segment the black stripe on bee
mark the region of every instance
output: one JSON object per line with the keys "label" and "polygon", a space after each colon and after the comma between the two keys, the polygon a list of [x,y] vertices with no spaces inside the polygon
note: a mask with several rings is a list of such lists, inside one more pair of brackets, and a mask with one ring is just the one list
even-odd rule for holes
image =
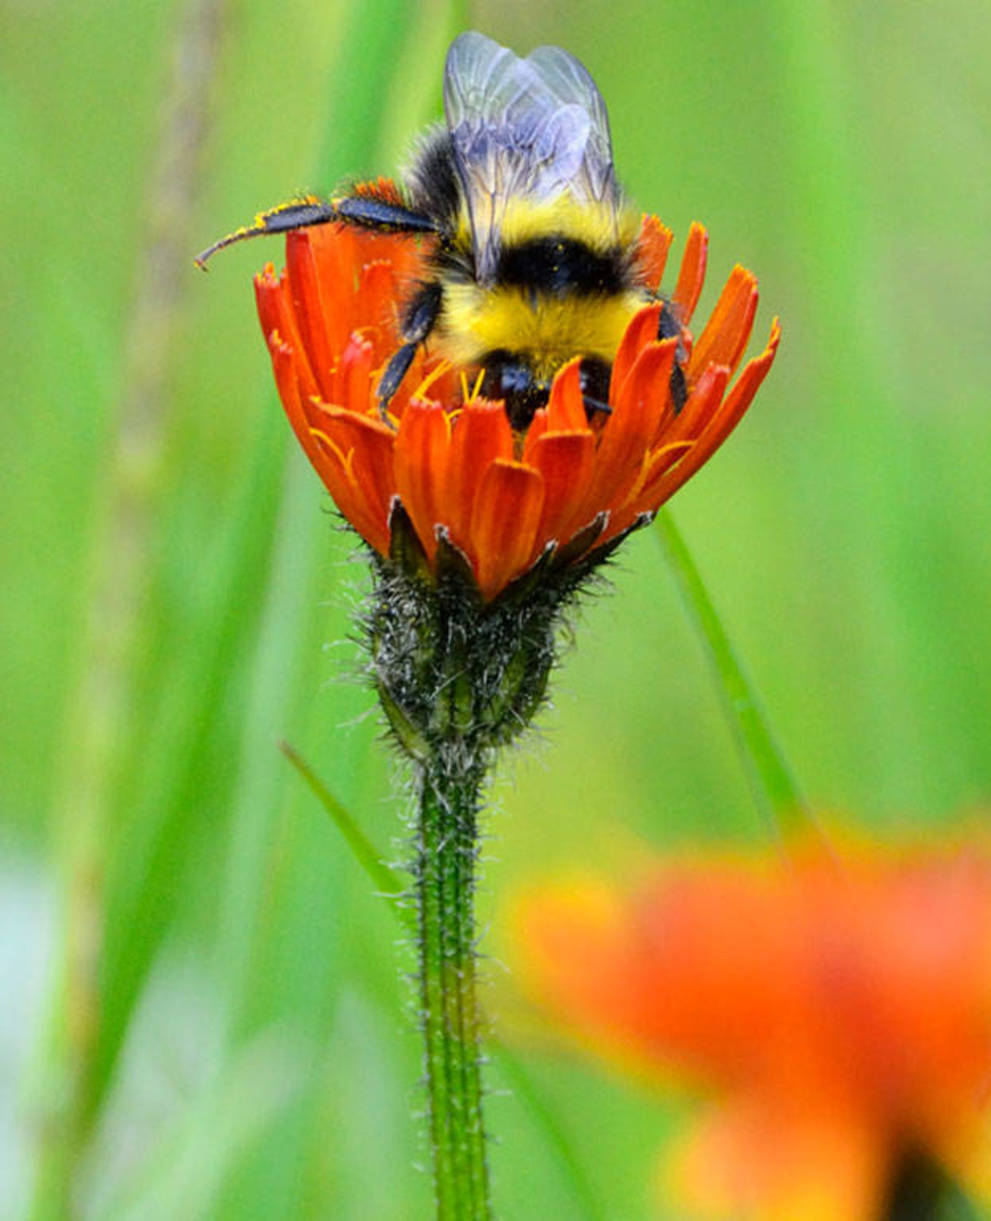
{"label": "black stripe on bee", "polygon": [[598,253],[581,241],[560,235],[552,235],[533,239],[504,247],[498,261],[495,279],[501,285],[528,288],[538,287],[543,292],[551,296],[584,295],[611,295],[621,293],[629,282],[625,263],[619,252]]}

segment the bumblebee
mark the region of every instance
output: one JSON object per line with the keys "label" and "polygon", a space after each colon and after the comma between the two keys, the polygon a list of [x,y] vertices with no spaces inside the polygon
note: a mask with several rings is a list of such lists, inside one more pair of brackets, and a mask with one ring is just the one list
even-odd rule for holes
{"label": "bumblebee", "polygon": [[[626,204],[616,180],[606,106],[590,74],[577,59],[559,47],[540,47],[524,59],[475,31],[459,35],[448,51],[442,85],[446,123],[429,131],[398,186],[388,179],[362,185],[327,202],[310,197],[279,206],[209,247],[195,260],[201,266],[219,249],[246,238],[334,222],[430,238],[423,278],[413,286],[399,314],[402,343],[386,366],[377,390],[383,417],[422,343],[451,363],[480,369],[479,393],[503,403],[513,429],[523,430],[546,402],[556,370],[578,355],[586,413],[607,412],[610,367],[628,322],[645,303],[656,298],[644,286],[635,260],[639,218]],[[669,379],[673,405],[679,411],[686,398],[681,349]],[[658,338],[681,338],[682,330],[672,304],[663,302]]]}

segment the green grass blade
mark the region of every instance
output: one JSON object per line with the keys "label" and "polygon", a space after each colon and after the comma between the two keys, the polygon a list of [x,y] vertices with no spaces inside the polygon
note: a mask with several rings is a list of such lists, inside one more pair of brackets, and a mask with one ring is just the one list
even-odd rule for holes
{"label": "green grass blade", "polygon": [[772,826],[784,834],[807,829],[812,822],[788,766],[733,648],[706,587],[681,534],[667,510],[662,509],[656,518],[655,533],[661,543],[669,566],[677,582],[687,610],[699,633],[716,675],[725,710],[745,761],[757,804]]}
{"label": "green grass blade", "polygon": [[547,1146],[559,1170],[569,1185],[579,1216],[588,1221],[607,1221],[607,1215],[594,1190],[580,1158],[570,1141],[569,1136],[553,1111],[541,1096],[522,1061],[511,1048],[498,1040],[490,1038],[487,1043],[499,1068],[517,1096],[528,1110],[536,1126],[543,1132]]}
{"label": "green grass blade", "polygon": [[217,731],[239,658],[248,650],[257,624],[256,613],[228,614],[231,591],[257,588],[264,579],[278,494],[278,467],[273,460],[282,434],[273,410],[258,429],[250,468],[237,503],[232,506],[226,530],[203,566],[205,588],[202,603],[182,634],[181,663],[176,665],[150,734],[157,747],[148,760],[121,853],[122,862],[109,897],[100,1040],[89,1085],[88,1105],[98,1111],[115,1068],[137,1002],[169,924],[177,875],[182,869],[186,846],[203,811],[201,789],[215,769],[217,756],[225,750],[224,733]]}
{"label": "green grass blade", "polygon": [[402,877],[383,862],[382,858],[355,819],[293,746],[283,741],[279,746],[286,757],[331,818],[354,857],[380,895],[388,901],[408,931],[415,932],[415,916],[413,911],[403,906],[401,900],[406,890]]}

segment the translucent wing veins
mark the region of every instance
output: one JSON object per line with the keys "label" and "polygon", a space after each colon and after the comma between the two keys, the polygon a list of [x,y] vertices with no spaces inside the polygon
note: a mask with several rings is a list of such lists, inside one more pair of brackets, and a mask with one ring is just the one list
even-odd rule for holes
{"label": "translucent wing veins", "polygon": [[598,201],[616,208],[618,201],[606,107],[590,75],[576,59],[558,47],[541,47],[524,60],[483,35],[471,31],[456,39],[448,52],[444,81],[444,105],[456,164],[468,204],[478,279],[483,283],[492,278],[498,262],[500,225],[508,200],[517,197],[546,201],[568,190],[578,201]]}

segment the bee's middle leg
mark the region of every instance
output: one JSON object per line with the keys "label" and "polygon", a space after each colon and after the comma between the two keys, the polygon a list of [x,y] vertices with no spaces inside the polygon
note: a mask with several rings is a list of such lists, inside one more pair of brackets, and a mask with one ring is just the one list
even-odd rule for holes
{"label": "bee's middle leg", "polygon": [[[687,384],[681,365],[684,355],[680,341],[670,375],[669,385],[675,416],[681,411],[687,399]],[[659,318],[658,339],[676,338],[681,339],[682,329],[679,321],[668,302],[664,300]]]}

